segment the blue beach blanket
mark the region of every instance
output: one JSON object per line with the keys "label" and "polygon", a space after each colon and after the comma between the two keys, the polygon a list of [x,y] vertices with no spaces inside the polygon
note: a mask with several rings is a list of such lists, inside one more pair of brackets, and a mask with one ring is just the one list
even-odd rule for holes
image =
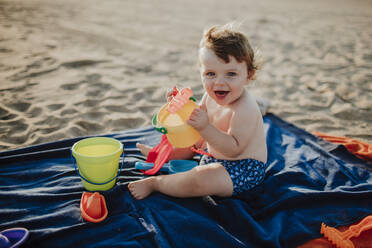
{"label": "blue beach blanket", "polygon": [[145,159],[134,146],[137,141],[155,146],[160,140],[160,134],[150,127],[115,133],[104,136],[116,138],[124,144],[125,153],[124,166],[113,189],[103,192],[109,212],[108,217],[101,223],[91,223],[83,220],[79,210],[81,195],[85,190],[74,168],[70,150],[72,145],[83,137],[38,145],[0,153],[0,230],[20,226],[30,230],[30,236],[24,247],[220,247],[295,247],[311,239],[320,237],[319,231],[321,222],[333,226],[348,225],[372,213],[372,165],[355,157],[343,147],[327,143],[269,113],[264,118],[269,157],[266,177],[263,184],[246,193],[230,198],[202,197],[181,199],[155,193],[143,200],[138,201],[132,198],[127,188],[128,182],[144,177],[142,173],[134,169],[134,162]]}

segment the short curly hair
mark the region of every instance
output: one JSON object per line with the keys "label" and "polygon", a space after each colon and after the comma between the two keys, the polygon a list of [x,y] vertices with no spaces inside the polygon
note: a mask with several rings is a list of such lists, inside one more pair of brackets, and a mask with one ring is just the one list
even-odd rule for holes
{"label": "short curly hair", "polygon": [[204,32],[203,37],[200,43],[200,48],[206,47],[210,49],[220,58],[227,63],[231,62],[230,61],[229,56],[233,56],[239,63],[246,62],[247,68],[247,72],[254,77],[255,73],[259,68],[258,64],[255,58],[255,54],[249,42],[247,37],[242,33],[234,28],[232,24],[227,24],[222,26],[214,26]]}

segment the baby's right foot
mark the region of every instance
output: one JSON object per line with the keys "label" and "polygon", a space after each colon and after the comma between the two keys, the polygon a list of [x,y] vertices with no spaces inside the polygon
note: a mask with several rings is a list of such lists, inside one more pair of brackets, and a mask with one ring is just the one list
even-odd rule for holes
{"label": "baby's right foot", "polygon": [[147,157],[152,148],[152,147],[139,143],[136,143],[136,146],[139,150],[140,148],[141,153],[145,156]]}
{"label": "baby's right foot", "polygon": [[143,179],[129,183],[128,186],[129,189],[132,195],[138,200],[144,199],[145,198],[154,191],[155,177],[149,177],[144,179]]}

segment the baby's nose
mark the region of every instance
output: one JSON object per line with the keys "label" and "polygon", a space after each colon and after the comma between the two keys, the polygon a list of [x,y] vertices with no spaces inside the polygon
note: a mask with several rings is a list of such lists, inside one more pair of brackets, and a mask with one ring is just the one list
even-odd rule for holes
{"label": "baby's nose", "polygon": [[224,77],[217,77],[215,81],[215,84],[218,85],[224,85],[225,84],[225,80]]}

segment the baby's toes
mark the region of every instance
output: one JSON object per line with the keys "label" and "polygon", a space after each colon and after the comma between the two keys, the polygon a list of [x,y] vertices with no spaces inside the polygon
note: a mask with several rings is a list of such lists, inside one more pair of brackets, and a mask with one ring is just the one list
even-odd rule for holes
{"label": "baby's toes", "polygon": [[135,192],[135,185],[131,183],[129,185],[128,183],[128,188],[132,194],[133,193]]}

